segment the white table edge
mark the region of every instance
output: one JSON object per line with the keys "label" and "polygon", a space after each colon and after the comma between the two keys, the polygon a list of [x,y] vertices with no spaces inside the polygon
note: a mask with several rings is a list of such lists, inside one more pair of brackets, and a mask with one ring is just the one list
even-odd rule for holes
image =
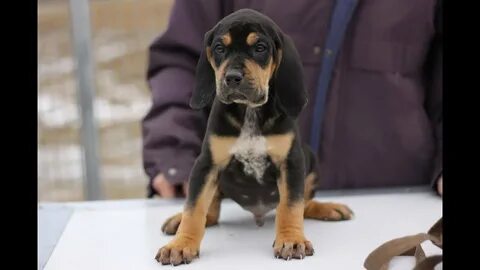
{"label": "white table edge", "polygon": [[[38,202],[38,226],[37,231],[39,238],[37,245],[38,249],[38,269],[42,269],[47,263],[73,213],[76,210],[101,209],[121,208],[141,207],[155,207],[163,205],[176,205],[183,204],[184,200],[180,199],[169,200],[163,199],[129,199],[125,200],[86,201],[80,202],[65,202],[61,203],[55,202]],[[424,193],[429,191],[433,192],[431,186],[413,186],[409,187],[385,188],[345,190],[333,190],[317,191],[315,197],[321,199],[329,197],[348,196],[359,196],[381,194],[421,193]],[[53,221],[57,226],[54,231],[48,232],[50,228],[46,224],[52,224]],[[42,235],[48,235],[47,239],[40,237]]]}

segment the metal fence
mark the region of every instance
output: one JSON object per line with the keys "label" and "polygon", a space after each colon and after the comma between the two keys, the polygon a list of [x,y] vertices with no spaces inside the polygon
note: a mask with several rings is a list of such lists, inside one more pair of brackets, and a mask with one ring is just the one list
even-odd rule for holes
{"label": "metal fence", "polygon": [[150,95],[145,79],[147,49],[152,39],[165,30],[173,0],[39,0],[38,5],[38,195],[39,201],[64,201],[92,199],[111,199],[145,197],[147,179],[143,171],[141,155],[141,132],[140,121],[150,106]]}

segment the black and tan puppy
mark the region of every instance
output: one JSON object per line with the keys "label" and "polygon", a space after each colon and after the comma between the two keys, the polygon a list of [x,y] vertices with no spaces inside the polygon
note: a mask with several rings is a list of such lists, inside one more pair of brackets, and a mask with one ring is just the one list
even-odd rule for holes
{"label": "black and tan puppy", "polygon": [[313,254],[313,247],[303,233],[303,218],[331,220],[350,219],[352,214],[348,207],[338,204],[316,202],[312,200],[315,180],[315,161],[312,152],[300,142],[295,120],[307,102],[306,92],[303,84],[302,63],[291,39],[269,18],[253,10],[243,9],[231,14],[223,19],[211,30],[205,34],[204,47],[197,66],[196,85],[190,104],[192,108],[197,109],[211,106],[207,129],[201,152],[191,172],[188,198],[183,212],[168,219],[161,229],[167,234],[177,233],[172,241],[159,250],[156,259],[163,264],[173,264],[190,263],[198,254],[205,227],[218,223],[221,198],[231,198],[247,210],[252,212],[258,225],[263,225],[263,216],[272,209],[276,209],[276,236],[273,247],[275,257],[285,259],[296,258],[300,259]]}

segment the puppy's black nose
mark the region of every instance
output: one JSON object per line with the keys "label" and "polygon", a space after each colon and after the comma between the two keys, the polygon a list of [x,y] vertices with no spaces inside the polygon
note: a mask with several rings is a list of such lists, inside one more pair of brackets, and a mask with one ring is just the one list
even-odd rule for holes
{"label": "puppy's black nose", "polygon": [[234,87],[239,85],[243,79],[243,73],[238,70],[228,70],[226,73],[225,77],[225,81],[226,85],[230,87]]}

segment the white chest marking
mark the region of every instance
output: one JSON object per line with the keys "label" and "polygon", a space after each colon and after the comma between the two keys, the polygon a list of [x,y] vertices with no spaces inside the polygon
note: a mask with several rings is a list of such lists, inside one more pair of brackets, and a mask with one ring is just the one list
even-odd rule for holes
{"label": "white chest marking", "polygon": [[257,116],[253,109],[247,108],[244,123],[241,129],[240,135],[231,148],[230,153],[239,161],[244,165],[244,171],[246,174],[254,176],[259,183],[264,184],[262,179],[267,165],[267,141],[265,137],[259,134]]}

